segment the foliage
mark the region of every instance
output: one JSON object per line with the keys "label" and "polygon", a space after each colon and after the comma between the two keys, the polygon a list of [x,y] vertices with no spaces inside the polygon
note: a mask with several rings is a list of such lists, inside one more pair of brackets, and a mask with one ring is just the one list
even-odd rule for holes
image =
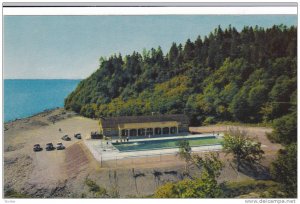
{"label": "foliage", "polygon": [[115,54],[108,58],[100,58],[99,68],[89,77],[81,81],[77,87],[65,100],[65,108],[73,110],[82,115],[93,118],[112,116],[133,115],[148,115],[152,112],[164,113],[184,113],[188,115],[192,125],[207,124],[223,121],[231,121],[247,123],[268,123],[274,120],[292,112],[295,108],[297,88],[297,28],[292,26],[275,25],[270,28],[250,27],[246,26],[239,33],[235,28],[230,26],[224,30],[220,26],[207,36],[198,36],[195,41],[188,39],[185,44],[172,44],[169,51],[165,55],[160,47],[149,50],[143,50],[142,54],[134,52],[130,55]]}
{"label": "foliage", "polygon": [[272,163],[271,168],[271,173],[274,179],[280,183],[282,184],[282,191],[285,192],[286,197],[291,197],[296,198],[297,196],[297,143],[293,143],[289,145],[283,150],[278,151],[278,159]]}
{"label": "foliage", "polygon": [[238,129],[234,130],[230,129],[229,132],[224,135],[223,149],[227,154],[229,153],[233,154],[233,155],[236,160],[237,164],[237,168],[238,172],[240,170],[239,168],[242,162],[245,161],[250,163],[253,164],[261,159],[264,152],[261,148],[261,143],[255,141],[247,136],[245,132]]}
{"label": "foliage", "polygon": [[276,196],[273,192],[274,190],[279,191],[279,186],[276,182],[268,180],[242,180],[244,181],[235,182],[231,181],[226,183],[222,186],[223,196],[227,198],[231,198],[238,197],[242,195],[244,195],[255,192],[260,196],[258,197],[274,198],[279,196],[277,192]]}
{"label": "foliage", "polygon": [[240,197],[249,198],[251,194],[255,193],[256,194],[255,198],[284,198],[285,194],[280,190],[279,184],[273,181],[269,180],[249,180],[237,181],[239,182],[234,181],[223,183],[219,185],[213,195],[210,195],[211,197],[202,194],[202,188],[198,188],[202,183],[198,180],[194,181],[187,179],[176,183],[169,182],[164,185],[159,187],[155,192],[154,197],[159,198],[233,198]]}
{"label": "foliage", "polygon": [[91,179],[87,179],[86,178],[85,183],[89,188],[89,191],[96,197],[105,197],[107,196],[107,192],[106,189],[101,187],[92,180]]}
{"label": "foliage", "polygon": [[[190,179],[185,179],[181,181],[174,183],[167,183],[159,187],[156,191],[154,197],[161,198],[216,198],[222,196],[222,191],[220,186],[217,181],[217,176],[218,178],[223,167],[223,163],[219,159],[218,154],[207,154],[204,158],[197,155],[191,156],[190,151],[185,151],[184,158],[189,158],[188,162],[189,161],[200,169],[201,169],[201,173],[200,177],[193,177]],[[188,146],[188,142],[181,146]]]}
{"label": "foliage", "polygon": [[192,161],[195,166],[199,169],[200,169],[202,174],[208,174],[206,175],[212,179],[215,179],[219,177],[222,169],[223,169],[224,165],[222,161],[220,161],[218,153],[208,153],[210,154],[205,154],[204,158],[198,155],[197,154],[192,156]]}
{"label": "foliage", "polygon": [[215,180],[213,180],[205,174],[200,178],[196,178],[195,180],[185,179],[176,183],[167,183],[157,188],[154,197],[159,198],[214,198],[221,197],[221,191],[219,186]]}
{"label": "foliage", "polygon": [[215,118],[211,116],[210,116],[206,117],[206,118],[203,123],[203,125],[209,125],[214,123],[215,122]]}
{"label": "foliage", "polygon": [[188,163],[192,158],[191,153],[191,148],[189,144],[189,141],[187,140],[181,140],[177,143],[179,143],[179,149],[178,156],[181,157],[179,158],[184,160]]}
{"label": "foliage", "polygon": [[295,142],[297,142],[297,116],[296,112],[293,112],[293,113],[283,116],[282,117],[275,120],[274,119],[273,125],[273,129],[274,129],[272,133],[268,135],[271,140],[277,142],[285,144],[289,144]]}
{"label": "foliage", "polygon": [[30,195],[18,192],[13,189],[9,188],[10,189],[5,189],[4,194],[4,198],[32,198],[32,196]]}

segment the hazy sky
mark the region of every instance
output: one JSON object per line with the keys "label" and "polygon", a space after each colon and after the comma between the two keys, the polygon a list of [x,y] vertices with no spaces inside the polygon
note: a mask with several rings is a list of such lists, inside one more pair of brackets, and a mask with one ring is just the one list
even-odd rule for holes
{"label": "hazy sky", "polygon": [[219,25],[224,29],[230,24],[235,27],[240,31],[245,25],[252,26],[270,27],[275,24],[297,25],[297,15],[254,15],[248,16],[200,15],[194,16],[188,15],[176,16],[4,16],[4,78],[8,79],[17,78],[27,79],[36,78],[42,79],[49,78],[74,78],[79,79],[87,77],[98,68],[100,56],[109,56],[115,53],[120,53],[123,55],[130,54],[134,51],[140,52],[145,48],[147,49],[156,48],[160,45],[165,53],[168,50],[173,42],[184,44],[189,37],[193,42],[199,35],[203,36],[206,35]]}

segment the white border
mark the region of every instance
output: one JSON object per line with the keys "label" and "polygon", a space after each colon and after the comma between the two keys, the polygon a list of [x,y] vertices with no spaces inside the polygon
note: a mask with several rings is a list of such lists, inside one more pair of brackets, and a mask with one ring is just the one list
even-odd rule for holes
{"label": "white border", "polygon": [[[186,199],[182,200],[176,199],[125,199],[71,199],[5,199],[1,198],[2,202],[9,203],[31,203],[35,204],[46,203],[74,203],[78,204],[83,202],[88,203],[99,203],[104,202],[108,204],[113,203],[113,204],[122,202],[123,203],[139,204],[142,202],[146,204],[153,203],[160,203],[171,202],[177,204],[184,202],[185,203],[212,203],[210,202],[219,203],[236,204],[245,203],[245,199]],[[187,11],[182,7],[173,9],[178,11],[169,14],[180,14],[179,9],[182,14],[190,15],[195,14],[221,15],[222,14],[236,15],[255,14],[292,14],[297,15],[297,7],[238,7],[240,8],[234,7],[229,9],[229,7],[208,7],[202,8],[202,12],[201,14],[198,8],[197,13],[192,12],[193,8],[189,6]],[[98,8],[49,8],[51,7],[43,8],[39,7],[35,8],[22,8],[2,7],[2,15],[109,15],[108,13],[100,13]],[[136,10],[136,14],[128,13],[129,7],[123,8],[118,8],[114,7],[110,8],[106,7],[105,10],[110,9],[112,13],[110,15],[147,15],[144,11],[139,13]],[[152,9],[157,11],[154,15],[166,15],[168,14],[156,7]],[[246,199],[249,200],[253,200],[253,202],[262,203],[261,201],[267,201],[271,199]],[[261,2],[261,0],[248,0],[247,2],[255,4],[255,2]],[[5,0],[9,2],[24,2],[20,0]],[[208,2],[225,2],[222,0],[211,0]],[[178,0],[166,0],[163,2],[178,2]],[[144,0],[129,0],[132,2],[140,2]],[[285,0],[272,0],[272,2],[282,2]],[[160,2],[160,0],[150,0],[150,2]],[[231,2],[241,2],[241,0],[231,0]],[[42,0],[31,0],[31,2],[39,2]],[[129,2],[126,0],[118,0],[118,2]],[[283,199],[272,199],[272,201],[280,201]],[[89,2],[96,2],[100,0],[89,0]],[[0,92],[2,96],[2,82],[0,88]],[[196,0],[189,0],[189,2],[199,2]],[[299,41],[298,42],[298,53],[300,52]],[[2,48],[0,52],[1,56],[1,64],[2,62]],[[64,0],[64,2],[73,2],[70,0]],[[60,2],[60,0],[55,0],[51,2]],[[298,196],[300,193],[300,188],[298,188]],[[264,2],[270,2],[270,0],[264,0]],[[300,98],[300,94],[298,94],[298,102]],[[300,155],[300,151],[298,151],[298,159]],[[134,8],[138,10],[145,8]],[[1,176],[3,166],[0,170]],[[0,104],[2,107],[2,101],[1,99]],[[1,15],[1,24],[3,20]],[[2,40],[2,31],[0,36]],[[300,120],[298,116],[298,125]],[[298,66],[299,68],[299,61],[297,61]],[[228,13],[224,13],[226,9]],[[300,19],[298,15],[298,23]],[[298,79],[300,75],[298,71]],[[2,111],[0,115],[2,119]],[[2,156],[0,160],[2,164]],[[299,202],[297,198],[295,202]],[[169,12],[172,9],[168,8]],[[101,2],[108,2],[107,0]],[[299,0],[295,1],[299,3]],[[300,106],[298,103],[298,109]],[[2,126],[1,128],[0,127],[2,133]],[[2,191],[1,193],[3,197]],[[2,140],[1,145],[2,147]]]}
{"label": "white border", "polygon": [[270,14],[274,14],[297,15],[297,7],[271,7],[266,7],[3,7],[3,15],[194,15],[198,14],[207,15],[251,15]]}

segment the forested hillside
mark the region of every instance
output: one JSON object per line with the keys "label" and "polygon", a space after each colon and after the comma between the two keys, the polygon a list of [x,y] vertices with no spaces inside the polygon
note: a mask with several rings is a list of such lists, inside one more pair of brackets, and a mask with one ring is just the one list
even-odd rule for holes
{"label": "forested hillside", "polygon": [[152,112],[167,113],[185,113],[191,118],[191,125],[206,124],[222,121],[235,121],[251,123],[270,122],[285,115],[295,115],[297,99],[297,28],[280,25],[271,28],[245,27],[239,33],[235,28],[230,26],[224,30],[219,27],[207,36],[197,38],[194,42],[188,39],[184,45],[173,43],[168,53],[163,53],[160,47],[156,49],[146,50],[142,53],[134,52],[130,55],[123,56],[116,54],[106,59],[100,57],[100,66],[90,77],[81,81],[77,88],[65,100],[65,108],[73,110],[85,116],[90,117],[128,115],[148,115]]}

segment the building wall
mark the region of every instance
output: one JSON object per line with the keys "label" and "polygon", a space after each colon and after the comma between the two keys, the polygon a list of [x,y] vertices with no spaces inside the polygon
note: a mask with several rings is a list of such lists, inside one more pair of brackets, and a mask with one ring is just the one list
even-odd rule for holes
{"label": "building wall", "polygon": [[110,136],[108,137],[114,136],[118,136],[119,134],[119,133],[118,129],[104,128],[103,131],[103,135],[106,136]]}
{"label": "building wall", "polygon": [[187,123],[180,123],[179,128],[179,132],[189,132],[189,124]]}
{"label": "building wall", "polygon": [[[119,136],[119,129],[107,128],[101,128],[103,131],[103,135],[106,136],[110,136],[108,137],[115,136]],[[178,127],[178,131],[179,133],[183,132],[185,133],[189,131],[189,128],[187,123],[180,123],[180,121]],[[142,124],[144,125],[140,125],[140,127],[146,127],[145,123]],[[148,126],[153,126],[153,123],[146,123],[150,125]],[[138,125],[137,128],[132,128],[134,129],[138,129]],[[171,123],[170,124],[171,126]]]}

